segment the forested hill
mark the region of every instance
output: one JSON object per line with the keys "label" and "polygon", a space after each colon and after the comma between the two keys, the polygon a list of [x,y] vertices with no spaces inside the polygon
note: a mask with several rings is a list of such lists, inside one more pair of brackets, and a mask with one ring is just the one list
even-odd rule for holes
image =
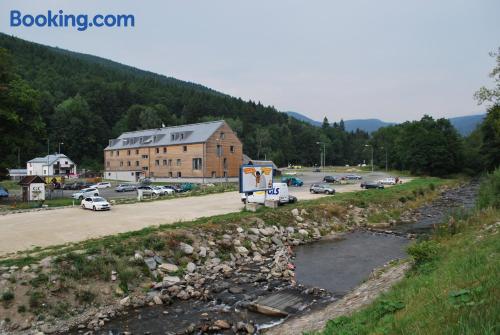
{"label": "forested hill", "polygon": [[0,119],[0,168],[18,166],[18,153],[20,153],[20,166],[24,166],[26,161],[47,152],[47,137],[51,144],[51,152],[55,151],[59,142],[63,142],[62,149],[82,167],[102,168],[103,149],[110,139],[125,131],[196,122],[224,118],[237,131],[244,144],[244,151],[251,157],[273,159],[279,165],[290,163],[312,164],[319,162],[319,147],[316,142],[332,139],[332,150],[336,150],[335,155],[330,155],[333,163],[359,162],[366,153],[362,151],[362,145],[369,137],[363,132],[348,133],[339,128],[327,134],[308,124],[291,118],[272,107],[228,96],[197,84],[190,83],[145,71],[97,57],[49,47],[0,34]]}

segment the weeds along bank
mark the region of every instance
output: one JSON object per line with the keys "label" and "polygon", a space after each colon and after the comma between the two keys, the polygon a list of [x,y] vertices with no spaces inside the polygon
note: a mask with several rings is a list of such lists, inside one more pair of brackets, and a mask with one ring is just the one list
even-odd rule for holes
{"label": "weeds along bank", "polygon": [[296,208],[283,207],[276,210],[264,209],[256,213],[244,212],[201,219],[191,222],[168,225],[62,246],[27,252],[15,258],[0,260],[1,330],[16,332],[37,329],[46,332],[65,329],[70,326],[94,330],[129,307],[138,307],[150,304],[166,304],[178,299],[211,299],[212,285],[219,278],[233,276],[239,267],[251,264],[260,268],[259,280],[268,281],[275,279],[292,282],[295,275],[288,265],[287,247],[313,241],[332,233],[373,225],[390,224],[411,220],[405,213],[438,195],[442,189],[454,185],[457,181],[432,178],[423,178],[384,190],[374,190],[345,194],[299,203]]}
{"label": "weeds along bank", "polygon": [[405,279],[398,284],[368,307],[350,316],[344,316],[329,321],[321,334],[361,335],[366,334],[478,334],[491,335],[500,333],[500,241],[500,168],[486,178],[482,182],[477,201],[477,208],[469,213],[458,213],[446,224],[441,226],[430,239],[414,244],[407,250],[414,260],[414,266]]}

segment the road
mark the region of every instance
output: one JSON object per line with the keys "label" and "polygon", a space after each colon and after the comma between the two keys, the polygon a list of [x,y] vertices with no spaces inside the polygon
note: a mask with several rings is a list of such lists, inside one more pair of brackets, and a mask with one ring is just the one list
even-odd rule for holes
{"label": "road", "polygon": [[[181,198],[159,201],[114,206],[110,212],[95,212],[82,209],[78,207],[41,211],[2,215],[0,217],[0,255],[32,248],[36,246],[44,247],[72,242],[76,242],[92,238],[124,232],[137,230],[150,226],[193,220],[198,218],[224,214],[240,211],[243,207],[238,192],[229,192],[202,196]],[[291,193],[297,196],[300,201],[324,196],[311,194],[305,186],[301,188],[292,188]],[[359,190],[359,185],[342,185],[336,186],[337,192],[346,192]]]}

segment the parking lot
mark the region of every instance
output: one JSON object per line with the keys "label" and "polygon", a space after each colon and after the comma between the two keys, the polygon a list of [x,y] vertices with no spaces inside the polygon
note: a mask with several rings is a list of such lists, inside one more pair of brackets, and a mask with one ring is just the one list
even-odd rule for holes
{"label": "parking lot", "polygon": [[[206,217],[240,211],[244,207],[237,192],[226,192],[203,196],[176,198],[168,200],[118,205],[113,207],[111,211],[105,212],[95,212],[82,209],[76,206],[62,209],[46,210],[3,215],[0,216],[0,255],[27,249],[37,246],[42,247],[80,241],[101,236],[136,230],[146,227],[162,224],[170,224],[181,221],[189,221],[202,217]],[[334,175],[330,173],[299,172],[296,176],[304,180],[305,184],[301,187],[291,187],[289,192],[300,200],[314,199],[325,195],[319,194],[311,194],[308,187],[313,183],[320,182],[325,175]],[[337,192],[349,192],[361,190],[358,182],[350,184],[334,186]],[[379,173],[372,174],[368,173],[363,175],[364,180],[375,180],[386,176]],[[114,195],[114,189],[106,189],[103,194]],[[135,196],[135,192],[129,192],[130,196]]]}

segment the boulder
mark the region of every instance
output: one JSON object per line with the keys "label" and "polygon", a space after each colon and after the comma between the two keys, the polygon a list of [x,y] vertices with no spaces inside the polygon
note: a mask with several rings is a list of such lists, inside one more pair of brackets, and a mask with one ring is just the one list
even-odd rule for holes
{"label": "boulder", "polygon": [[157,305],[162,305],[163,303],[162,298],[161,300],[160,296],[156,295],[154,296],[153,297],[153,302]]}
{"label": "boulder", "polygon": [[222,320],[216,320],[213,325],[214,328],[217,329],[230,329],[231,327],[231,326],[228,321]]}
{"label": "boulder", "polygon": [[199,256],[203,258],[205,258],[207,254],[207,248],[204,247],[200,247]]}
{"label": "boulder", "polygon": [[273,235],[275,231],[274,232],[274,228],[270,227],[265,228],[259,229],[259,232],[264,236],[268,236]]}
{"label": "boulder", "polygon": [[179,268],[177,265],[168,263],[164,263],[158,266],[159,270],[170,273],[172,272],[176,272],[180,269]]}
{"label": "boulder", "polygon": [[181,242],[179,246],[181,251],[185,254],[187,255],[191,255],[193,253],[194,249],[192,246],[183,242]]}
{"label": "boulder", "polygon": [[155,270],[157,266],[157,264],[154,258],[152,257],[146,257],[148,258],[144,258],[144,261],[147,266],[151,272],[152,271]]}
{"label": "boulder", "polygon": [[291,214],[295,217],[299,216],[299,210],[296,208],[295,208],[291,210]]}
{"label": "boulder", "polygon": [[186,268],[189,273],[193,273],[196,269],[197,267],[194,263],[190,262],[189,262],[186,267]]}
{"label": "boulder", "polygon": [[307,230],[303,229],[299,229],[298,233],[303,236],[308,236],[309,234]]}
{"label": "boulder", "polygon": [[119,304],[122,306],[129,306],[130,304],[130,297],[128,296],[120,300]]}
{"label": "boulder", "polygon": [[239,246],[235,247],[236,252],[243,255],[247,255],[249,252],[247,248],[243,246]]}
{"label": "boulder", "polygon": [[249,228],[249,232],[253,234],[258,236],[260,234],[260,230],[257,228]]}
{"label": "boulder", "polygon": [[163,277],[163,283],[164,283],[168,285],[172,285],[180,282],[181,281],[179,277],[177,276],[167,276]]}

